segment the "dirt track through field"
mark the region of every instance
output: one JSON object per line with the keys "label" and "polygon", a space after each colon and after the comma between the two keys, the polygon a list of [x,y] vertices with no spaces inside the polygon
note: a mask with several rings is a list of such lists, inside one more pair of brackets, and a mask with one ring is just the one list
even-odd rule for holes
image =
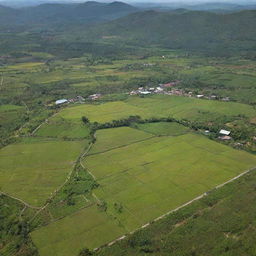
{"label": "dirt track through field", "polygon": [[[144,224],[144,225],[139,228],[124,235],[110,242],[109,243],[97,248],[94,248],[94,251],[97,251],[104,247],[108,247],[111,246],[117,242],[126,238],[127,236],[132,234],[138,231],[147,227],[153,223],[164,218],[172,213],[173,213],[193,203],[194,202],[199,200],[206,196],[207,196],[208,193],[206,192],[197,197],[172,210],[156,218],[149,223]],[[236,180],[252,171],[256,170],[256,166],[253,167],[247,170],[233,178],[217,186],[211,190],[218,189],[229,183],[230,183]]]}

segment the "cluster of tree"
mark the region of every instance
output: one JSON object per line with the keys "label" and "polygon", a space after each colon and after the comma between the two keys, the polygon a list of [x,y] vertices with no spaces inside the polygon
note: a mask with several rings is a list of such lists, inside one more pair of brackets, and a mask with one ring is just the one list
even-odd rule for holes
{"label": "cluster of tree", "polygon": [[0,255],[5,255],[10,253],[14,255],[27,256],[37,256],[38,254],[37,249],[33,245],[30,238],[29,232],[31,231],[31,227],[28,222],[30,216],[22,216],[22,219],[20,214],[24,206],[15,200],[0,194],[0,239],[1,237],[0,246]]}
{"label": "cluster of tree", "polygon": [[76,163],[78,164],[75,166],[75,170],[76,175],[73,176],[69,183],[65,185],[63,189],[64,195],[64,201],[66,201],[68,206],[69,205],[75,205],[74,196],[86,194],[90,193],[93,189],[97,188],[99,185],[88,172],[82,168],[80,164]]}

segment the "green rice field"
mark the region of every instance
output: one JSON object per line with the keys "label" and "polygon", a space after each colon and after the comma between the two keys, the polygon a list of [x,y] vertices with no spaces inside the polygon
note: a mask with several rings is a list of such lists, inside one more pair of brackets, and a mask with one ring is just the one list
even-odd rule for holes
{"label": "green rice field", "polygon": [[251,106],[239,103],[231,102],[225,102],[206,100],[200,100],[193,98],[174,96],[155,95],[143,98],[136,97],[130,97],[125,101],[119,101],[96,105],[82,104],[84,105],[75,106],[64,109],[58,114],[63,118],[67,120],[78,120],[84,115],[88,117],[90,121],[103,123],[128,117],[131,115],[138,115],[144,118],[159,117],[173,117],[178,119],[182,119],[184,118],[192,120],[211,119],[217,118],[221,116],[231,116],[244,115],[248,117],[256,117],[256,110]]}
{"label": "green rice field", "polygon": [[138,124],[136,125],[138,129],[142,130],[149,133],[156,135],[176,136],[184,134],[190,131],[189,130],[187,127],[186,127],[175,122],[154,122],[156,123],[152,123]]}
{"label": "green rice field", "polygon": [[110,129],[98,130],[96,133],[97,142],[92,148],[89,154],[93,154],[107,151],[111,149],[120,147],[128,145],[135,142],[145,140],[150,138],[154,136],[152,135],[139,130],[133,129],[129,127],[122,127],[120,128]]}
{"label": "green rice field", "polygon": [[85,141],[66,141],[52,140],[33,138],[24,138],[21,142],[9,145],[0,150],[0,173],[1,177],[0,184],[2,191],[20,199],[34,206],[41,206],[45,203],[46,199],[50,197],[51,193],[61,185],[66,179],[69,172],[71,171],[76,160],[86,145]]}
{"label": "green rice field", "polygon": [[[203,136],[188,131],[181,135],[175,134],[174,126],[169,129],[163,124],[162,131],[168,132],[168,136],[160,136],[146,137],[151,134],[129,128],[116,128],[97,131],[97,140],[90,154],[84,158],[83,164],[95,177],[100,186],[93,191],[94,196],[98,202],[105,205],[105,210],[92,206],[35,231],[31,234],[34,242],[38,248],[41,256],[48,256],[55,255],[68,256],[77,255],[78,249],[87,248],[92,249],[98,247],[142,226],[156,218],[181,205],[250,168],[256,166],[256,157],[243,151],[235,150],[225,145],[214,142]],[[151,124],[144,127],[152,132],[156,129]]]}
{"label": "green rice field", "polygon": [[69,122],[63,119],[57,117],[53,117],[55,118],[52,118],[42,125],[35,135],[37,136],[44,137],[68,138],[76,138],[78,139],[85,138],[89,135],[89,131],[88,127],[83,124],[82,121]]}

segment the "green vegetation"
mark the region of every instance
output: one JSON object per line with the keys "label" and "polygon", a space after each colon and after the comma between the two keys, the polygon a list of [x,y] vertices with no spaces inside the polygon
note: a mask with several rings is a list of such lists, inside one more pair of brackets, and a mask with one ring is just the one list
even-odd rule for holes
{"label": "green vegetation", "polygon": [[256,249],[254,240],[255,234],[255,213],[256,211],[254,202],[256,194],[255,189],[256,173],[254,171],[244,177],[217,190],[212,191],[204,198],[178,211],[171,214],[167,217],[154,223],[143,230],[139,231],[125,239],[108,248],[105,248],[94,254],[98,256],[141,255],[149,254],[162,256],[177,255],[200,255],[211,256],[228,255],[233,256],[242,255],[249,256],[254,255]]}
{"label": "green vegetation", "polygon": [[86,208],[49,225],[33,232],[32,234],[32,238],[39,251],[40,255],[50,255],[63,256],[78,255],[79,251],[84,247],[94,248],[109,241],[110,237],[116,238],[122,235],[124,231],[123,228],[115,224],[115,220],[110,218],[105,212],[100,212],[96,206]]}
{"label": "green vegetation", "polygon": [[63,184],[66,179],[68,174],[73,167],[78,157],[86,145],[85,141],[66,141],[50,140],[34,138],[24,138],[21,142],[10,145],[1,149],[1,183],[0,185],[3,191],[13,196],[17,197],[34,206],[42,206],[45,202],[56,189]]}
{"label": "green vegetation", "polygon": [[89,128],[85,126],[82,122],[67,122],[67,121],[60,118],[54,117],[49,120],[43,124],[41,128],[37,130],[38,131],[34,134],[37,136],[47,137],[68,138],[70,139],[75,138],[85,138],[89,136]]}
{"label": "green vegetation", "polygon": [[59,114],[63,118],[69,120],[76,120],[80,119],[82,115],[86,115],[91,122],[95,122],[104,123],[124,118],[127,118],[131,115],[138,115],[143,118],[164,117],[173,117],[179,119],[202,120],[213,120],[225,115],[230,117],[234,116],[243,115],[249,117],[253,117],[256,115],[256,111],[253,107],[244,104],[229,102],[224,102],[205,100],[200,100],[193,98],[174,96],[164,96],[151,96],[143,98],[137,97],[130,97],[127,101],[113,102],[97,105],[81,105],[63,109]]}
{"label": "green vegetation", "polygon": [[28,223],[29,219],[33,216],[33,210],[26,210],[23,204],[4,195],[0,195],[0,206],[1,210],[0,215],[0,240],[1,238],[0,247],[0,254],[4,256],[7,255],[33,256],[38,255],[37,250],[33,244],[32,245],[31,239],[29,235],[30,228]]}
{"label": "green vegetation", "polygon": [[[32,233],[33,240],[39,249],[41,255],[52,255],[52,252],[61,255],[75,255],[75,250],[79,251],[83,247],[93,249],[143,225],[201,194],[212,189],[217,185],[256,165],[256,158],[248,153],[235,150],[207,139],[202,136],[194,134],[189,134],[172,137],[155,137],[140,141],[147,134],[130,128],[114,128],[99,131],[99,136],[95,144],[97,151],[85,157],[83,164],[95,178],[99,185],[92,190],[94,202],[91,198],[92,205],[75,213],[44,227],[38,229]],[[93,222],[101,216],[105,216],[102,222]],[[76,190],[76,187],[71,185],[70,190]],[[114,142],[111,150],[111,140]],[[111,229],[111,233],[106,232]],[[81,218],[85,219],[82,223]]]}
{"label": "green vegetation", "polygon": [[135,127],[146,132],[152,133],[152,134],[156,135],[175,136],[181,135],[186,133],[190,130],[188,128],[175,122],[157,122],[153,123],[147,123],[135,125],[137,126]]}
{"label": "green vegetation", "polygon": [[121,127],[123,128],[118,128],[102,130],[98,130],[96,133],[97,142],[92,148],[89,154],[93,154],[103,152],[105,152],[111,149],[116,148],[123,147],[132,143],[145,140],[150,138],[153,136],[152,135],[127,127]]}
{"label": "green vegetation", "polygon": [[[255,250],[254,229],[255,210],[253,205],[255,177],[254,173],[218,190],[213,188],[256,165],[255,153],[256,149],[255,127],[256,119],[255,10],[221,14],[180,10],[168,12],[140,11],[128,5],[118,2],[107,4],[89,2],[84,4],[64,5],[52,4],[18,10],[0,7],[0,173],[1,177],[0,214],[0,255],[30,256],[138,255],[209,255],[252,256]],[[208,196],[119,242],[112,247],[93,252],[94,247],[99,247],[152,221],[160,216],[205,192]],[[133,96],[139,87],[152,91],[166,83],[170,83],[163,94]],[[219,137],[219,129],[230,130],[232,139],[223,142]],[[66,104],[56,105],[55,100],[68,99]],[[129,13],[134,13],[120,19],[108,22]],[[94,101],[91,94],[102,95]],[[198,94],[204,95],[203,99],[197,99]]]}

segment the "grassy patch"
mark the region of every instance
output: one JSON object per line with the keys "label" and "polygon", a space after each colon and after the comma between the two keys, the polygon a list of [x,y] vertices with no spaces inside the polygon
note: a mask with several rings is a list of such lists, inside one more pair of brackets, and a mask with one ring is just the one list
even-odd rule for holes
{"label": "grassy patch", "polygon": [[3,191],[19,198],[35,206],[41,206],[51,194],[56,189],[65,181],[67,174],[71,171],[76,160],[86,145],[85,141],[60,141],[56,140],[34,139],[28,138],[30,139],[24,139],[22,142],[4,147],[0,152],[1,166],[0,170],[1,174],[1,181],[0,185]]}
{"label": "grassy patch", "polygon": [[86,126],[80,121],[73,122],[69,122],[63,119],[56,117],[49,120],[44,124],[42,126],[36,133],[35,135],[40,136],[47,137],[68,138],[84,138],[88,137],[89,133],[89,128]]}
{"label": "grassy patch", "polygon": [[128,256],[139,255],[144,256],[148,251],[152,255],[160,256],[179,255],[200,255],[211,256],[228,255],[232,256],[243,255],[249,256],[254,254],[256,250],[255,241],[256,232],[255,229],[255,213],[256,211],[254,202],[256,197],[255,187],[256,175],[255,171],[225,186],[218,190],[212,192],[206,197],[180,210],[157,222],[145,229],[137,232],[128,238],[96,253],[99,256],[109,256],[107,255],[117,256],[121,255]]}
{"label": "grassy patch", "polygon": [[87,104],[67,108],[60,112],[59,114],[62,118],[70,120],[78,120],[84,115],[88,117],[90,121],[94,122],[94,121],[102,123],[129,117],[131,115],[138,115],[143,118],[158,117],[174,117],[178,119],[185,118],[191,120],[213,120],[220,117],[226,116],[230,116],[244,115],[250,117],[256,116],[256,112],[254,107],[243,104],[231,102],[225,102],[205,100],[199,100],[194,98],[171,96],[152,96],[144,98],[134,97],[129,97],[129,99],[124,102],[113,102],[97,105],[85,105]]}
{"label": "grassy patch", "polygon": [[137,128],[146,132],[151,133],[155,135],[159,135],[176,136],[184,134],[188,132],[189,130],[188,128],[175,122],[158,122],[154,123],[149,123],[141,124],[137,124],[136,127]]}
{"label": "grassy patch", "polygon": [[152,135],[145,133],[145,132],[134,129],[127,127],[123,127],[119,128],[115,128],[99,130],[96,133],[97,143],[94,144],[89,154],[92,154],[110,150],[110,149],[117,148],[123,146],[128,145],[132,143],[150,138]]}
{"label": "grassy patch", "polygon": [[31,233],[31,235],[36,246],[39,248],[39,252],[41,256],[48,256],[52,255],[57,256],[66,256],[77,255],[82,248],[94,248],[102,244],[104,244],[122,235],[124,229],[120,226],[104,212],[100,212],[96,206],[93,206],[82,210],[72,215],[66,217],[45,227],[39,229]]}

